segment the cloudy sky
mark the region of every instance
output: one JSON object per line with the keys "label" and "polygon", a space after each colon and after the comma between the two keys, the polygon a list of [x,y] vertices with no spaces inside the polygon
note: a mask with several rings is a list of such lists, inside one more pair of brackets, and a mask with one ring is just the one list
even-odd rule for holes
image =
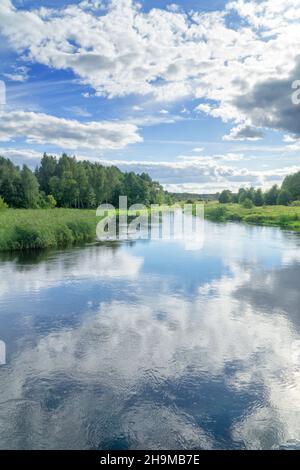
{"label": "cloudy sky", "polygon": [[58,155],[64,151],[82,159],[117,164],[122,170],[146,171],[171,191],[212,192],[225,188],[235,189],[241,186],[268,186],[281,182],[285,175],[300,169],[300,98],[296,81],[300,79],[300,0],[179,0],[175,2],[159,0],[0,0],[0,78],[6,87],[6,104],[0,102],[0,154],[11,158],[18,164],[26,163],[34,168],[44,151]]}

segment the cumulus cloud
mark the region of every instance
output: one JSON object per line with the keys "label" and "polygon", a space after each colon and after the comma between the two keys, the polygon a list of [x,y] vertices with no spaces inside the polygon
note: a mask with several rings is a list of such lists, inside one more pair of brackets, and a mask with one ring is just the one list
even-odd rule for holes
{"label": "cumulus cloud", "polygon": [[298,58],[297,65],[287,78],[283,79],[271,78],[257,83],[249,93],[236,97],[234,101],[235,106],[245,115],[249,117],[254,125],[285,131],[300,137],[300,105],[295,104],[292,99],[293,95],[292,85],[295,80],[300,77],[300,55]]}
{"label": "cumulus cloud", "polygon": [[28,143],[43,144],[51,144],[66,149],[88,148],[93,149],[97,148],[102,149],[121,149],[129,144],[141,142],[142,138],[139,136],[137,126],[131,123],[115,122],[93,122],[83,123],[76,120],[71,120],[59,118],[48,114],[20,111],[14,111],[0,114],[0,141],[5,142],[19,137],[24,138]]}
{"label": "cumulus cloud", "polygon": [[230,141],[233,140],[238,140],[242,141],[245,140],[254,141],[262,139],[264,137],[264,133],[260,130],[253,127],[249,125],[245,125],[241,124],[241,125],[231,129],[230,134],[226,136],[224,136],[224,140]]}
{"label": "cumulus cloud", "polygon": [[[300,137],[300,106],[294,106],[291,100],[291,82],[300,78],[299,48],[300,36],[299,22],[300,4],[298,0],[277,1],[241,0],[229,2],[223,11],[202,12],[198,11],[187,12],[173,4],[166,9],[153,8],[146,12],[142,11],[138,2],[133,0],[111,0],[104,2],[87,0],[61,7],[25,10],[16,8],[11,0],[3,0],[0,5],[0,22],[1,34],[12,49],[18,53],[24,64],[37,63],[59,70],[71,70],[82,84],[92,87],[95,94],[109,98],[121,97],[133,94],[140,95],[140,102],[143,106],[143,99],[170,102],[184,99],[199,100],[196,110],[227,122],[234,122],[234,127],[224,140],[257,140],[264,137],[264,128],[282,130]],[[121,137],[122,144],[114,144],[115,139],[108,138],[108,148],[120,148],[128,142],[140,140],[135,129],[131,128],[128,139]],[[145,118],[140,125],[159,123],[154,120]],[[232,12],[238,19],[233,28],[230,21]],[[102,128],[98,135],[109,132]],[[94,123],[88,123],[88,128],[94,127]]]}
{"label": "cumulus cloud", "polygon": [[[203,105],[199,108],[217,117],[239,121],[241,117],[239,107],[234,104],[233,98],[252,90],[257,82],[269,78],[283,79],[293,67],[297,55],[300,33],[297,22],[300,8],[299,2],[249,1],[234,1],[229,3],[224,11],[210,12],[185,12],[173,5],[166,10],[155,8],[146,13],[141,11],[138,2],[127,0],[106,2],[106,7],[99,2],[86,1],[76,5],[72,4],[59,9],[39,9],[28,11],[16,9],[10,0],[3,0],[0,7],[1,28],[2,34],[13,48],[27,59],[58,69],[70,69],[85,83],[93,87],[97,94],[112,97],[134,94],[151,95],[158,100],[172,101],[187,97],[211,100],[214,106]],[[233,29],[229,25],[229,16],[232,11],[240,17],[240,25]],[[101,16],[95,12],[95,8],[101,8]]]}

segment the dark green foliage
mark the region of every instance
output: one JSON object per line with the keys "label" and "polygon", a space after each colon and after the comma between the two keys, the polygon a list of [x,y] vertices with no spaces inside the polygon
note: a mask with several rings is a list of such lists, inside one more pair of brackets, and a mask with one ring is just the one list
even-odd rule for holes
{"label": "dark green foliage", "polygon": [[255,192],[254,199],[253,203],[254,201],[255,206],[260,207],[264,205],[264,197],[263,193],[261,189],[259,189]]}
{"label": "dark green foliage", "polygon": [[289,205],[292,199],[292,196],[290,192],[286,190],[282,189],[279,194],[277,200],[277,204],[280,205]]}
{"label": "dark green foliage", "polygon": [[209,215],[210,215],[210,219],[214,221],[224,221],[227,211],[225,207],[226,206],[221,206],[214,207],[214,208],[210,210]]}
{"label": "dark green foliage", "polygon": [[233,201],[233,196],[231,192],[232,191],[227,190],[223,190],[219,197],[219,202],[223,204],[229,203]]}
{"label": "dark green foliage", "polygon": [[282,190],[288,191],[291,195],[292,200],[299,200],[300,198],[300,171],[296,173],[297,174],[287,176],[284,181],[282,185]]}
{"label": "dark green foliage", "polygon": [[261,207],[265,205],[271,206],[295,204],[295,200],[300,199],[300,171],[294,175],[289,176],[284,180],[281,190],[276,184],[268,191],[264,193],[260,188],[256,190],[253,188],[248,189],[246,188],[240,188],[237,194],[232,194],[229,190],[224,190],[219,197],[219,202],[224,204],[237,203],[246,208],[250,209],[253,205],[257,207]]}
{"label": "dark green foliage", "polygon": [[277,201],[280,191],[277,185],[274,185],[265,195],[265,203],[268,205],[276,205],[277,203]]}
{"label": "dark green foliage", "polygon": [[145,173],[138,175],[132,172],[123,174],[117,167],[106,167],[97,163],[92,163],[88,161],[77,161],[75,157],[71,158],[64,153],[60,159],[44,154],[40,164],[33,174],[28,167],[24,166],[22,170],[7,159],[0,157],[0,194],[10,207],[17,208],[54,208],[55,206],[67,208],[94,208],[103,203],[110,203],[117,206],[119,202],[119,196],[123,195],[128,197],[128,205],[137,204],[143,205],[172,203],[172,197],[165,192],[159,183],[155,182]]}
{"label": "dark green foliage", "polygon": [[21,207],[28,208],[39,208],[40,199],[39,184],[36,177],[25,164],[21,172]]}

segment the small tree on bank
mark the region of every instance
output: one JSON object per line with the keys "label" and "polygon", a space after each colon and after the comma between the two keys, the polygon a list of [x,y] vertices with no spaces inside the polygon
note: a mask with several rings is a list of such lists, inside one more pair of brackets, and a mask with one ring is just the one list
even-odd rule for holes
{"label": "small tree on bank", "polygon": [[2,197],[0,197],[0,211],[3,211],[7,209],[8,207],[8,206]]}

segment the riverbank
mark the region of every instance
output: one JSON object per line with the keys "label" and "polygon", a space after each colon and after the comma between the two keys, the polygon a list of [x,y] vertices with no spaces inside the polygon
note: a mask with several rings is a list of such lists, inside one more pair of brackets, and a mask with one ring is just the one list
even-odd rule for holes
{"label": "riverbank", "polygon": [[[0,212],[0,252],[50,249],[55,248],[63,248],[72,245],[96,241],[96,226],[100,219],[96,215],[95,210],[65,209],[38,210],[22,209],[9,209]],[[254,207],[248,210],[237,204],[230,204],[208,203],[205,207],[205,216],[208,220],[220,222],[230,221],[269,226],[277,226],[287,230],[300,231],[300,207],[284,206],[274,206]]]}
{"label": "riverbank", "polygon": [[300,206],[271,206],[253,207],[248,209],[238,204],[220,204],[215,202],[206,204],[205,209],[205,216],[208,220],[222,222],[230,221],[267,226],[276,226],[287,230],[298,231],[300,232]]}
{"label": "riverbank", "polygon": [[95,234],[96,226],[99,221],[95,214],[95,210],[57,209],[46,210],[14,209],[9,209],[0,212],[0,251],[31,250],[40,249],[57,248],[69,246],[76,244],[89,242],[95,240]]}

